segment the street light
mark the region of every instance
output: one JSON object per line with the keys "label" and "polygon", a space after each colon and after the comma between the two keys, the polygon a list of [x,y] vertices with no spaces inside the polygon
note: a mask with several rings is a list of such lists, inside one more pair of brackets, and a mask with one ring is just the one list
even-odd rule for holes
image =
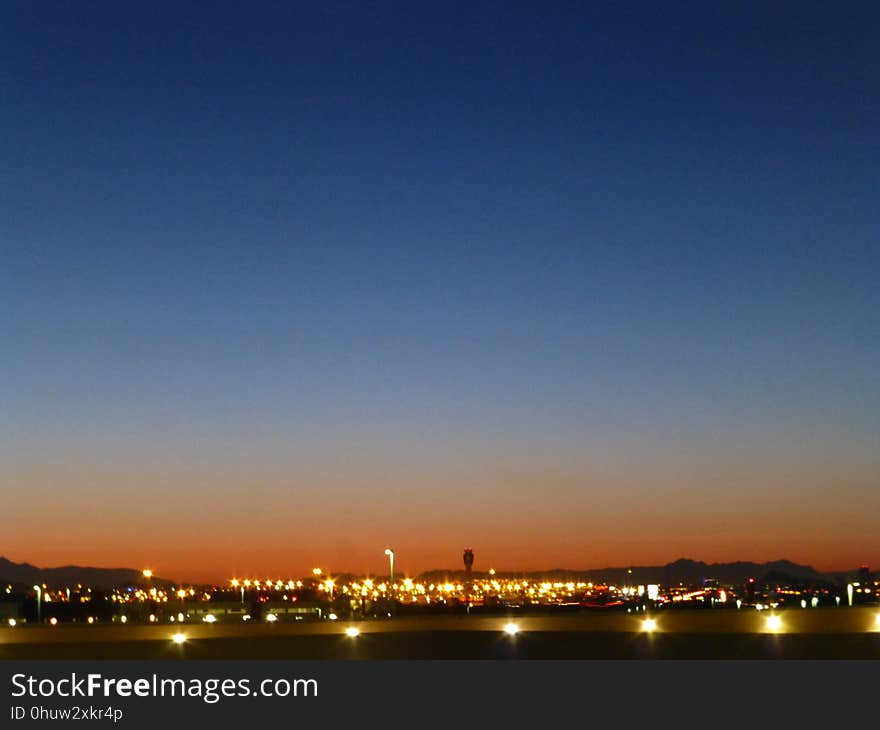
{"label": "street light", "polygon": [[41,598],[42,590],[39,585],[34,585],[33,588],[37,594],[37,622],[40,623],[41,621]]}
{"label": "street light", "polygon": [[384,553],[389,559],[390,570],[389,579],[389,589],[391,593],[391,604],[390,602],[391,611],[390,616],[396,612],[395,608],[394,587],[394,551],[390,548],[385,548]]}
{"label": "street light", "polygon": [[390,569],[390,578],[389,582],[393,587],[394,577],[394,551],[390,548],[385,548],[384,554],[389,557]]}

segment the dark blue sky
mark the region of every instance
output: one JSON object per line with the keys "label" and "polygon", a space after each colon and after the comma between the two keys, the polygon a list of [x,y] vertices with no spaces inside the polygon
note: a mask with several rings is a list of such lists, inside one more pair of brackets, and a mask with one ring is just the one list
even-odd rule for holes
{"label": "dark blue sky", "polygon": [[[838,541],[820,549],[782,537],[778,552],[818,563],[862,559],[870,519],[880,517],[877,477],[880,424],[879,184],[880,14],[873,3],[588,4],[432,3],[203,4],[7,3],[0,26],[0,329],[2,333],[0,479],[20,497],[21,526],[8,549],[21,558],[63,562],[61,550],[34,555],[33,532],[49,495],[123,515],[150,489],[189,496],[181,511],[192,518],[210,493],[217,530],[235,513],[270,519],[233,495],[262,488],[273,514],[306,528],[320,514],[334,514],[336,536],[323,546],[357,568],[373,559],[358,514],[394,538],[385,505],[402,505],[427,539],[413,567],[431,567],[477,528],[468,522],[451,535],[430,521],[469,495],[509,501],[512,522],[536,511],[547,519],[522,550],[539,561],[584,565],[603,546],[587,542],[569,554],[550,542],[555,504],[573,519],[631,514],[645,541],[620,561],[673,557],[690,546],[647,531],[658,503],[710,520],[751,544],[749,521],[737,517],[747,495],[766,494],[771,524],[799,489],[810,491],[801,524],[817,527],[832,513]],[[339,514],[338,505],[367,493],[356,514]],[[690,550],[698,558],[724,553],[700,542]],[[501,555],[512,550],[501,534],[486,539]],[[186,543],[182,526],[170,526],[169,542]]]}

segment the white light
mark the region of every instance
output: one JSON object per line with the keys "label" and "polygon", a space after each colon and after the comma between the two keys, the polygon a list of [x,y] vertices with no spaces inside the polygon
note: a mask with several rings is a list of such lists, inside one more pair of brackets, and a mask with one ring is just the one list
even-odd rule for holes
{"label": "white light", "polygon": [[782,628],[782,621],[780,617],[775,615],[772,615],[767,617],[765,621],[765,625],[767,630],[773,632],[779,632]]}
{"label": "white light", "polygon": [[351,626],[347,628],[345,632],[348,637],[353,638],[357,637],[360,633],[359,628]]}
{"label": "white light", "polygon": [[520,630],[518,624],[511,622],[504,625],[503,629],[506,634],[513,636],[517,634]]}
{"label": "white light", "polygon": [[274,613],[269,613],[266,617],[266,621],[271,623],[277,621],[277,615],[273,614]]}
{"label": "white light", "polygon": [[12,618],[9,618],[8,623],[9,626],[12,627],[16,626],[16,619]]}
{"label": "white light", "polygon": [[186,636],[182,633],[174,633],[171,638],[174,643],[179,644],[183,644],[186,640]]}
{"label": "white light", "polygon": [[49,620],[50,625],[54,626],[57,625],[58,621],[57,618],[53,617]]}
{"label": "white light", "polygon": [[649,618],[643,620],[641,626],[643,631],[648,632],[654,632],[657,628],[657,624],[656,620]]}
{"label": "white light", "polygon": [[120,622],[124,624],[125,623],[127,622],[127,616],[123,615],[120,618]]}
{"label": "white light", "polygon": [[880,613],[878,613],[875,618],[875,628],[880,631]]}
{"label": "white light", "polygon": [[338,616],[334,613],[330,613],[328,616],[329,620],[334,621],[338,619]]}
{"label": "white light", "polygon": [[216,622],[216,617],[212,614],[207,614],[207,615],[203,617],[203,621],[210,624]]}

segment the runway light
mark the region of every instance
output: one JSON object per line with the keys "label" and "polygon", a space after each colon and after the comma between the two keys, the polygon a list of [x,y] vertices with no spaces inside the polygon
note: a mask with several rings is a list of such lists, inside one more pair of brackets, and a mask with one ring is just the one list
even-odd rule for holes
{"label": "runway light", "polygon": [[506,634],[513,636],[517,634],[520,630],[518,624],[511,622],[504,625],[503,629]]}
{"label": "runway light", "polygon": [[775,615],[771,615],[766,618],[765,622],[765,626],[768,631],[773,632],[779,632],[782,628],[782,621],[780,617]]}
{"label": "runway light", "polygon": [[649,618],[642,620],[641,626],[643,631],[648,632],[654,632],[657,628],[657,624],[656,620]]}
{"label": "runway light", "polygon": [[357,637],[360,633],[359,628],[351,626],[347,628],[345,632],[348,637],[353,638]]}
{"label": "runway light", "polygon": [[183,644],[186,640],[187,636],[182,633],[176,633],[171,636],[172,641],[176,644]]}

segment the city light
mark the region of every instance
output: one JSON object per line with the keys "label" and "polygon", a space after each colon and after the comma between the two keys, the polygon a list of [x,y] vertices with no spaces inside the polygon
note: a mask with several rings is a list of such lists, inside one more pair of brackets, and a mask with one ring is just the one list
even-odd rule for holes
{"label": "city light", "polygon": [[642,621],[641,625],[642,631],[647,632],[654,632],[657,628],[657,623],[655,619],[647,618]]}
{"label": "city light", "polygon": [[174,633],[171,638],[174,643],[179,645],[185,642],[187,638],[185,634],[181,633]]}
{"label": "city light", "polygon": [[345,632],[349,638],[355,638],[360,634],[360,630],[356,627],[352,626],[347,628]]}
{"label": "city light", "polygon": [[277,615],[273,613],[268,613],[265,620],[270,623],[275,623],[278,619]]}
{"label": "city light", "polygon": [[520,630],[518,624],[510,622],[504,625],[503,630],[507,635],[513,636],[517,634]]}
{"label": "city light", "polygon": [[150,569],[144,569],[142,572],[143,577],[147,578],[148,579],[152,578],[153,574],[152,570]]}
{"label": "city light", "polygon": [[15,627],[17,622],[16,623],[16,619],[12,618],[9,618],[8,623],[9,626],[11,627]]}
{"label": "city light", "polygon": [[767,631],[774,632],[779,632],[782,628],[782,621],[780,617],[776,615],[770,615],[765,620],[765,626]]}

